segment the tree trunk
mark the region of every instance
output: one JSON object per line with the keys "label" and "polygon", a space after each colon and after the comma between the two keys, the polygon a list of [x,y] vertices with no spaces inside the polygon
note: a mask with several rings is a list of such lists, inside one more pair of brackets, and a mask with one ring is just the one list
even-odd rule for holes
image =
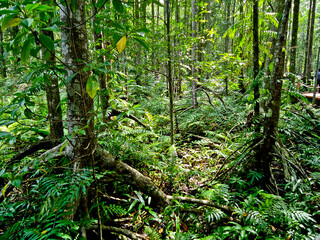
{"label": "tree trunk", "polygon": [[305,53],[304,66],[303,79],[305,82],[308,77],[307,67],[308,63],[309,53],[310,33],[311,17],[312,8],[313,0],[310,0],[309,5],[309,9],[308,20],[306,36],[306,41],[305,46],[306,44]]}
{"label": "tree trunk", "polygon": [[170,132],[171,145],[175,144],[174,143],[174,128],[173,109],[173,85],[172,72],[171,53],[171,48],[170,29],[170,11],[169,6],[170,8],[169,2],[170,4],[169,0],[167,0],[165,1],[166,7],[166,17],[167,17],[166,21],[166,25],[167,29],[166,28],[167,40],[167,54],[168,58],[167,67],[167,79],[169,88],[170,108],[170,128],[171,134]]}
{"label": "tree trunk", "polygon": [[[169,203],[167,196],[154,184],[150,178],[144,176],[140,173],[126,164],[107,154],[97,143],[94,131],[93,101],[86,92],[86,84],[89,77],[89,72],[84,70],[85,65],[89,58],[87,34],[85,22],[85,0],[78,0],[76,9],[71,10],[70,4],[70,0],[67,6],[60,5],[60,20],[66,25],[61,28],[61,45],[62,53],[66,65],[67,77],[73,76],[67,83],[66,87],[67,93],[67,114],[69,138],[68,139],[69,143],[65,148],[66,155],[74,165],[74,171],[78,171],[85,167],[91,167],[93,162],[96,167],[102,172],[109,171],[113,171],[116,173],[113,177],[118,180],[128,183],[135,188],[142,191],[152,197],[154,205],[161,208],[167,206]],[[85,195],[81,198],[77,198],[72,204],[74,208],[73,216],[75,215],[83,218],[88,215],[88,207]]]}
{"label": "tree trunk", "polygon": [[295,85],[295,76],[292,76],[296,74],[296,63],[297,43],[298,36],[299,22],[299,14],[300,4],[300,0],[294,0],[293,20],[292,31],[292,36],[290,52],[290,70],[291,76],[290,78],[292,85]]}
{"label": "tree trunk", "polygon": [[0,28],[0,45],[1,61],[1,74],[5,79],[7,76],[7,70],[5,60],[4,52],[4,48],[3,43],[4,45],[3,38],[3,33]]}
{"label": "tree trunk", "polygon": [[264,174],[264,182],[268,188],[275,189],[272,186],[272,174],[270,168],[271,163],[273,158],[274,149],[278,133],[277,133],[279,117],[280,113],[281,95],[282,85],[282,64],[281,66],[283,56],[282,52],[285,42],[287,30],[287,26],[291,4],[291,0],[286,0],[284,7],[281,21],[279,27],[278,36],[274,58],[274,66],[273,71],[270,82],[269,91],[270,95],[266,110],[267,111],[264,122],[264,138],[260,155],[260,162],[261,170]]}
{"label": "tree trunk", "polygon": [[[101,72],[98,77],[100,92],[100,97],[102,112],[102,118],[104,123],[108,122],[107,121],[107,109],[109,106],[109,95],[107,87],[107,82],[106,80],[108,77],[105,73]],[[102,35],[101,31],[99,27],[98,28],[99,24],[97,21],[96,16],[97,11],[96,4],[96,0],[92,0],[92,4],[94,9],[93,26],[93,31],[95,46],[96,53],[99,54],[100,50],[103,48],[102,39]],[[97,60],[98,64],[102,64],[104,61],[103,56],[100,52],[100,55]]]}
{"label": "tree trunk", "polygon": [[[259,81],[259,76],[258,78],[259,72],[259,2],[258,0],[254,0],[253,11],[253,61],[254,79],[254,83],[253,81],[254,87],[254,98],[255,102],[254,111],[254,117],[258,119],[259,113],[259,109],[260,109],[258,100],[260,96]],[[256,125],[256,131],[260,133],[260,127]]]}
{"label": "tree trunk", "polygon": [[[196,87],[197,89],[197,84],[195,80],[194,81],[196,73],[195,64],[196,59],[195,56],[196,49],[196,45],[197,44],[193,43],[192,50],[192,62],[191,66],[192,82],[192,104],[193,108],[196,108],[197,106],[197,92]],[[196,14],[196,10],[195,1],[197,0],[191,0],[192,10],[192,37],[194,42],[196,39],[197,34],[196,25],[196,18],[195,20]]]}
{"label": "tree trunk", "polygon": [[[50,125],[50,140],[52,140],[53,144],[56,145],[61,142],[64,135],[63,129],[62,114],[62,110],[60,104],[60,100],[59,85],[57,77],[53,74],[51,74],[48,79],[48,81],[45,81],[46,90],[46,94],[48,110],[48,118]],[[46,62],[52,70],[54,69],[55,63],[55,53],[50,51],[50,57]],[[54,42],[54,35],[52,31],[43,31],[43,34],[51,38]]]}
{"label": "tree trunk", "polygon": [[67,6],[60,5],[60,15],[61,21],[67,25],[61,27],[61,45],[62,53],[66,65],[67,77],[74,76],[66,83],[67,99],[67,119],[69,136],[69,144],[67,145],[66,152],[67,156],[70,160],[74,160],[74,169],[77,170],[86,166],[91,166],[87,163],[93,151],[95,143],[94,141],[93,108],[93,101],[89,96],[85,90],[87,81],[89,77],[90,73],[83,70],[89,59],[88,52],[89,54],[86,25],[82,23],[86,22],[85,11],[85,0],[78,0],[76,8],[71,11],[71,0],[66,2]]}
{"label": "tree trunk", "polygon": [[313,45],[314,32],[315,20],[316,2],[316,0],[313,0],[312,5],[311,21],[310,26],[310,33],[308,47],[308,55],[306,69],[306,75],[307,79],[311,79],[313,77],[311,73],[312,69],[312,65]]}

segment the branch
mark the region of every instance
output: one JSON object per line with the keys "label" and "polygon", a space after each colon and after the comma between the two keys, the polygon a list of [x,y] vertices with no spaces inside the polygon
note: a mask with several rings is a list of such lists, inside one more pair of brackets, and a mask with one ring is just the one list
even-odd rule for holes
{"label": "branch", "polygon": [[20,152],[15,155],[9,160],[5,163],[4,167],[9,166],[22,159],[27,156],[29,156],[40,150],[45,150],[53,148],[56,146],[55,143],[56,141],[49,139],[50,140],[45,139],[44,140],[34,143],[29,146],[25,148]]}
{"label": "branch", "polygon": [[127,164],[120,161],[120,160],[116,159],[105,151],[105,150],[98,146],[95,152],[95,160],[96,164],[102,172],[105,171],[113,171],[116,173],[113,177],[117,180],[130,185],[134,188],[146,194],[152,198],[152,205],[156,208],[164,209],[166,207],[170,204],[169,200],[166,194],[160,189],[155,184],[149,177],[145,176],[138,171]]}
{"label": "branch", "polygon": [[[139,124],[137,125],[143,126],[145,128],[150,129],[150,128],[141,122],[138,118],[133,115],[130,114],[126,116],[126,117],[135,121]],[[111,110],[111,115],[109,116],[117,116],[123,113],[124,113],[124,112],[114,109]]]}
{"label": "branch", "polygon": [[[126,236],[134,240],[138,240],[140,239],[136,236],[134,232],[124,229],[111,226],[102,226],[102,229],[105,230],[110,231],[108,232],[118,233]],[[98,225],[93,225],[92,227],[91,225],[91,229],[98,229]]]}
{"label": "branch", "polygon": [[219,204],[213,202],[209,200],[198,199],[194,198],[178,196],[167,196],[169,200],[178,200],[182,202],[196,203],[197,204],[205,205],[217,208],[222,210],[228,213],[231,213],[235,211],[235,210],[233,207]]}

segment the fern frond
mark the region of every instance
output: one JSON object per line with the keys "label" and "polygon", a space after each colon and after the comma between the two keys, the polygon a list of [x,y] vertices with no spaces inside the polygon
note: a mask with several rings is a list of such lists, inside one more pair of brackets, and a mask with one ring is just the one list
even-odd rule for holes
{"label": "fern frond", "polygon": [[161,240],[161,235],[154,229],[148,226],[145,226],[145,232],[150,239],[151,240]]}

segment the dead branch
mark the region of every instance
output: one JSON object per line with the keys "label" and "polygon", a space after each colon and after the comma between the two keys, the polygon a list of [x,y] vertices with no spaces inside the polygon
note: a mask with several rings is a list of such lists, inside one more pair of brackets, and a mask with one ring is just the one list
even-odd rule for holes
{"label": "dead branch", "polygon": [[96,166],[99,166],[100,171],[113,171],[116,173],[113,177],[117,180],[129,184],[136,189],[152,197],[152,204],[157,208],[163,209],[170,204],[167,196],[162,190],[158,188],[155,184],[150,178],[145,176],[135,169],[115,158],[109,154],[100,147],[96,147],[95,156]]}
{"label": "dead branch", "polygon": [[[151,128],[147,126],[141,122],[138,118],[133,115],[130,114],[125,116],[126,117],[133,120],[139,124],[137,125],[139,125],[145,128],[149,129]],[[110,117],[113,116],[117,116],[123,113],[124,113],[124,112],[114,109],[112,109],[111,112]]]}
{"label": "dead branch", "polygon": [[220,209],[226,212],[231,214],[231,213],[235,211],[235,210],[233,207],[220,204],[215,203],[209,200],[198,199],[189,197],[175,196],[171,196],[167,195],[168,199],[173,200],[177,200],[183,202],[193,203],[203,205],[205,205]]}
{"label": "dead branch", "polygon": [[12,158],[5,163],[4,167],[12,165],[25,157],[29,156],[40,150],[44,150],[51,149],[55,147],[57,141],[49,139],[45,139],[43,140],[30,145],[22,150],[22,151],[13,156]]}
{"label": "dead branch", "polygon": [[[115,233],[121,234],[130,238],[134,240],[139,240],[139,239],[134,232],[124,229],[116,227],[110,226],[102,226],[102,229],[110,232]],[[92,227],[91,225],[91,229],[98,229],[98,225],[93,225]]]}

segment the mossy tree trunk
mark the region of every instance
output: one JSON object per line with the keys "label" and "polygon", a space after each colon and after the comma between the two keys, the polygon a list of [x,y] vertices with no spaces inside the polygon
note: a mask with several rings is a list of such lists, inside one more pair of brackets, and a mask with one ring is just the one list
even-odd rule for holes
{"label": "mossy tree trunk", "polygon": [[274,149],[276,141],[278,134],[278,125],[280,113],[281,98],[282,84],[283,83],[282,76],[283,72],[282,70],[283,56],[282,50],[285,45],[286,36],[287,30],[287,26],[291,4],[292,0],[286,0],[283,11],[282,17],[279,28],[278,33],[278,37],[275,48],[274,63],[274,67],[270,82],[269,89],[269,94],[270,94],[266,108],[266,115],[264,121],[263,143],[262,144],[261,152],[259,152],[258,157],[260,161],[261,170],[264,174],[264,183],[271,191],[274,190],[271,170],[270,169],[271,163],[274,157]]}

